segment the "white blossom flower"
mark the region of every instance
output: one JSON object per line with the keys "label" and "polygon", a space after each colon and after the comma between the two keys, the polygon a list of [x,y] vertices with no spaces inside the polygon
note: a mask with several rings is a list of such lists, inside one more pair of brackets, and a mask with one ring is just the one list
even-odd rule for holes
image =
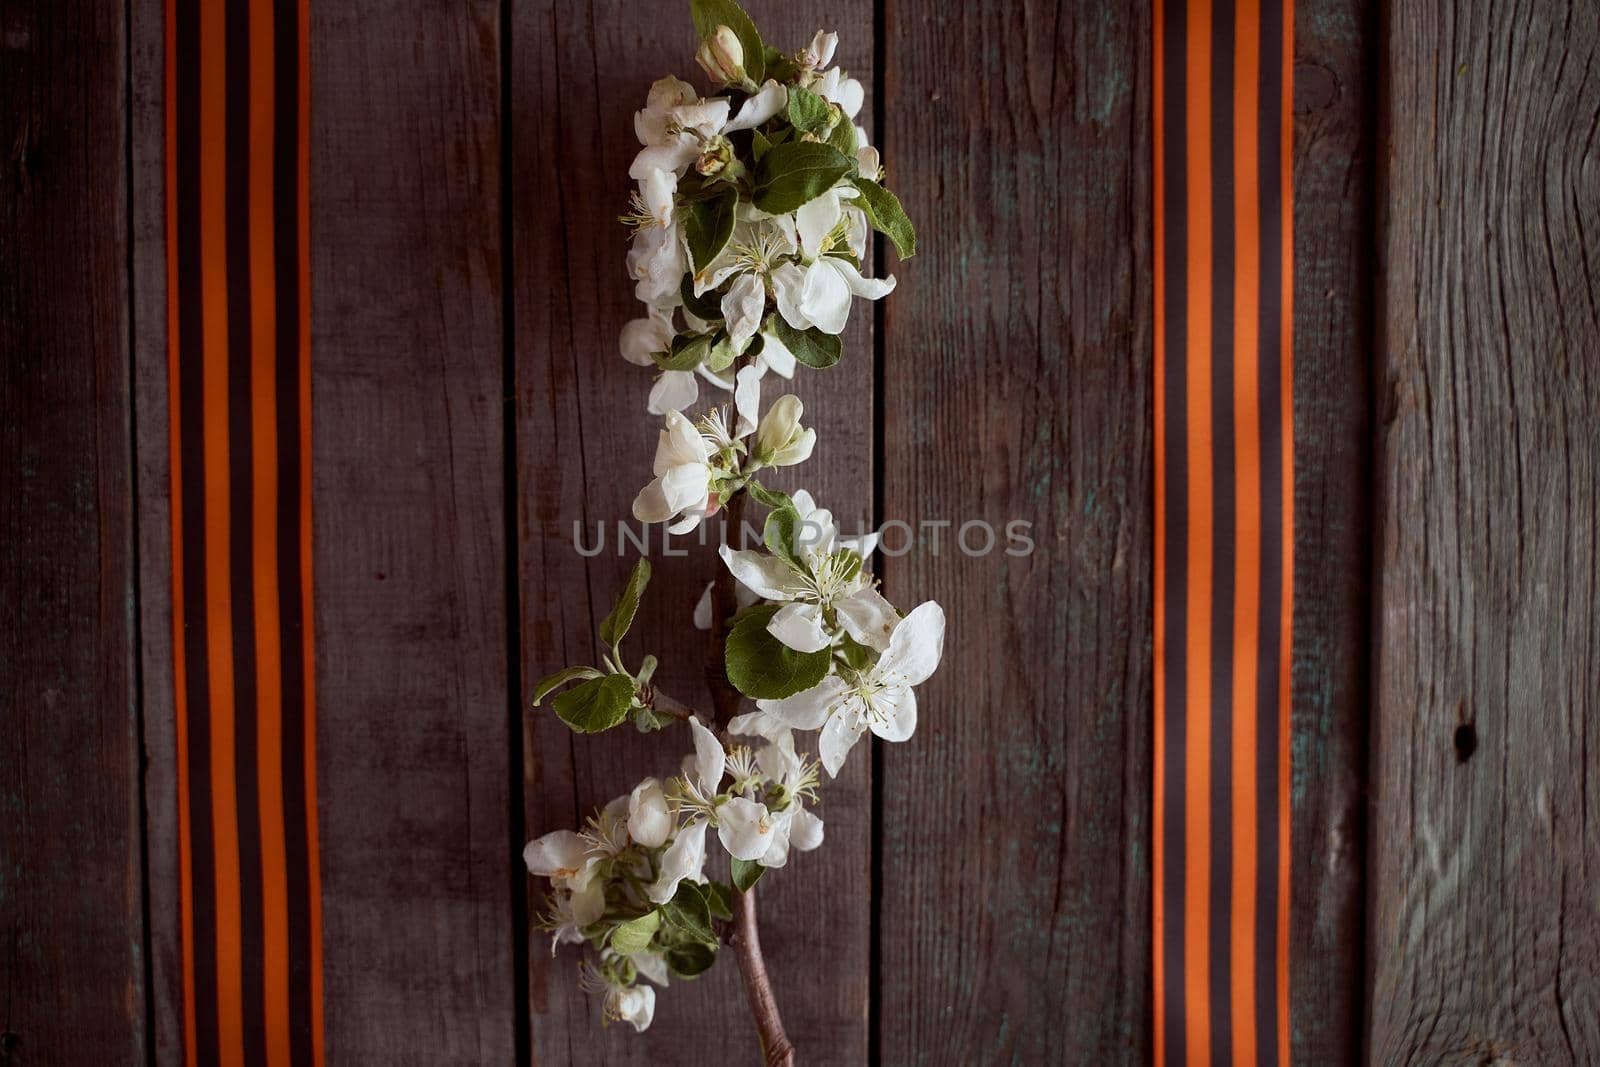
{"label": "white blossom flower", "polygon": [[635,114],[635,131],[643,147],[630,165],[629,176],[637,181],[647,178],[652,170],[662,170],[681,175],[700,156],[705,144],[720,136],[761,125],[785,108],[788,90],[774,80],[767,80],[759,91],[747,98],[730,120],[730,101],[719,97],[700,100],[691,85],[669,76],[658,81],[651,87],[646,108]]}
{"label": "white blossom flower", "polygon": [[864,88],[861,82],[847,75],[839,67],[827,71],[810,89],[824,99],[839,106],[845,117],[852,120],[860,113],[864,103]]}
{"label": "white blossom flower", "polygon": [[637,1032],[642,1032],[648,1028],[653,1018],[656,993],[652,986],[627,984],[619,979],[609,965],[603,968],[588,960],[580,972],[580,986],[586,993],[602,995],[602,1009],[604,1020],[628,1022]]}
{"label": "white blossom flower", "polygon": [[672,829],[674,821],[671,815],[665,794],[658,780],[653,777],[648,777],[635,787],[629,797],[628,814],[628,832],[634,841],[647,848],[657,848],[664,844]]}
{"label": "white blossom flower", "polygon": [[684,792],[679,798],[679,805],[687,817],[663,855],[657,880],[646,891],[653,903],[664,904],[672,899],[682,879],[702,880],[705,857],[705,831],[716,808],[715,800],[726,765],[726,754],[716,736],[696,717],[691,717],[689,723],[695,746],[695,753],[685,759],[684,775],[677,782]]}
{"label": "white blossom flower", "polygon": [[784,805],[772,814],[772,840],[759,862],[766,867],[777,868],[785,866],[791,848],[801,851],[810,851],[821,845],[823,838],[823,821],[803,806],[806,799],[814,799],[817,780],[816,765],[797,754],[791,733],[786,729],[761,749],[756,757],[762,773],[783,791]]}
{"label": "white blossom flower", "polygon": [[586,940],[581,930],[602,918],[605,910],[605,887],[603,881],[593,880],[585,889],[574,893],[556,889],[549,898],[551,911],[540,924],[551,932],[551,953],[553,957],[561,943],[582,943]]}
{"label": "white blossom flower", "polygon": [[526,866],[533,875],[548,878],[557,888],[575,892],[586,889],[593,878],[600,858],[591,854],[591,842],[581,834],[568,830],[556,830],[529,842],[525,847],[523,855]]}
{"label": "white blossom flower", "polygon": [[836,776],[851,748],[867,729],[886,741],[904,741],[911,737],[916,727],[917,711],[913,687],[929,678],[941,658],[945,624],[943,609],[930,600],[913,609],[894,629],[887,648],[873,665],[863,670],[829,675],[815,687],[782,700],[758,700],[758,707],[798,730],[821,729],[818,742],[819,754],[830,776]]}
{"label": "white blossom flower", "polygon": [[822,70],[832,61],[838,42],[837,32],[827,32],[819,30],[808,45],[796,56],[796,61],[803,74]]}
{"label": "white blossom flower", "polygon": [[799,398],[788,393],[774,402],[757,427],[751,456],[756,464],[763,466],[787,466],[797,464],[807,459],[812,453],[816,438],[815,429],[801,428],[800,419],[803,413],[803,406]]}
{"label": "white blossom flower", "polygon": [[894,290],[895,282],[893,276],[880,280],[867,278],[848,260],[836,255],[821,255],[805,267],[792,263],[785,264],[773,272],[772,279],[779,310],[788,324],[799,331],[815,327],[829,334],[837,335],[845,329],[854,295],[876,301]]}
{"label": "white blossom flower", "polygon": [[660,433],[652,470],[655,478],[635,499],[632,510],[635,518],[644,522],[669,522],[668,531],[677,535],[691,529],[711,512],[710,489],[712,453],[700,431],[678,411],[668,410],[665,416],[666,426]]}
{"label": "white blossom flower", "polygon": [[817,652],[833,643],[827,624],[830,611],[839,627],[859,644],[879,650],[887,648],[891,630],[899,620],[898,613],[878,591],[861,564],[876,542],[875,536],[849,542],[839,537],[830,512],[813,507],[809,494],[801,492],[793,498],[802,523],[794,561],[753,550],[733,550],[721,545],[719,553],[736,578],[764,599],[783,604],[768,623],[767,631],[788,647],[801,652]]}
{"label": "white blossom flower", "polygon": [[630,1023],[636,1032],[644,1032],[652,1023],[656,997],[655,989],[647,985],[613,986],[606,996],[603,1009],[609,1019]]}

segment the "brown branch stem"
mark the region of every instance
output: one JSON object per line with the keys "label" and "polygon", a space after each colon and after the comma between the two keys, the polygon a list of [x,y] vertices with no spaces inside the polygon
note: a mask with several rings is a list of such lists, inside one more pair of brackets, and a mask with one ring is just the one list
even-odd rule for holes
{"label": "brown branch stem", "polygon": [[755,893],[754,888],[735,894],[733,929],[729,942],[737,957],[743,979],[749,1009],[756,1023],[765,1067],[793,1067],[796,1059],[795,1049],[786,1036],[774,994],[768,977],[760,944]]}
{"label": "brown branch stem", "polygon": [[[785,1033],[760,946],[754,886],[748,891],[734,893],[734,918],[729,943],[737,958],[750,1012],[756,1025],[765,1067],[793,1067],[796,1052]],[[728,722],[739,713],[742,696],[728,679],[725,663],[725,649],[729,620],[738,610],[735,581],[730,571],[719,563],[713,580],[711,642],[706,674],[712,695],[718,733],[725,731]],[[724,509],[725,537],[735,543],[742,533],[747,493],[737,492]]]}

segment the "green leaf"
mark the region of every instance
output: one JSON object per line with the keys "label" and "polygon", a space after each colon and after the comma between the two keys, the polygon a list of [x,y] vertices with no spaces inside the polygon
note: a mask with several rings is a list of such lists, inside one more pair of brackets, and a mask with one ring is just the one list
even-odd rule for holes
{"label": "green leaf", "polygon": [[758,209],[774,215],[789,213],[830,189],[852,169],[852,162],[835,148],[825,143],[797,141],[773,146],[756,166],[753,202]]}
{"label": "green leaf", "polygon": [[710,891],[708,898],[711,913],[715,918],[727,921],[732,919],[732,900],[730,887],[725,883],[718,881],[710,881],[709,886]]}
{"label": "green leaf", "polygon": [[664,923],[664,936],[673,941],[688,940],[715,944],[718,940],[712,925],[709,889],[694,882],[685,879],[679,885],[672,899],[660,909]]}
{"label": "green leaf", "polygon": [[732,236],[738,199],[737,189],[727,186],[713,197],[691,204],[684,213],[683,233],[691,260],[691,268],[696,273],[703,271],[722,250]]}
{"label": "green leaf", "polygon": [[800,653],[782,644],[766,630],[779,605],[768,605],[751,611],[738,621],[729,632],[725,645],[726,668],[729,679],[742,694],[757,699],[781,699],[809,689],[819,683],[829,672],[831,654],[826,648],[814,653]]}
{"label": "green leaf", "polygon": [[916,253],[916,239],[914,229],[896,195],[877,182],[858,177],[851,181],[861,192],[860,202],[873,228],[889,237],[901,259],[911,258]]}
{"label": "green leaf", "polygon": [[693,371],[706,359],[711,350],[712,336],[705,334],[691,334],[686,333],[674,336],[669,353],[652,353],[652,358],[660,370]]}
{"label": "green leaf", "polygon": [[848,158],[854,160],[859,147],[855,124],[846,116],[842,116],[826,137],[826,142],[837,149]]}
{"label": "green leaf", "polygon": [[734,0],[691,0],[691,15],[697,36],[702,40],[714,33],[719,25],[727,25],[739,39],[744,55],[743,65],[748,78],[759,85],[765,77],[765,46],[752,20]]}
{"label": "green leaf", "polygon": [[839,361],[842,351],[842,342],[838,336],[828,334],[815,327],[802,331],[794,329],[780,314],[776,313],[768,318],[767,328],[772,331],[778,341],[793,354],[797,361],[815,369],[825,369],[834,365]]}
{"label": "green leaf", "polygon": [[578,679],[597,678],[602,676],[602,672],[587,666],[574,666],[565,668],[540,680],[535,688],[533,706],[538,707],[543,699],[552,691],[566,682]]}
{"label": "green leaf", "polygon": [[717,949],[713,946],[697,942],[688,942],[671,947],[663,954],[670,971],[674,976],[685,979],[691,979],[705,972],[715,963]]}
{"label": "green leaf", "polygon": [[734,886],[741,892],[747,892],[753,887],[763,874],[766,868],[755,861],[742,860],[735,857],[732,861],[732,877]]}
{"label": "green leaf", "polygon": [[803,562],[797,556],[797,538],[801,528],[801,519],[792,503],[786,507],[776,508],[769,513],[764,523],[763,540],[769,551],[784,560],[797,569],[805,570]]}
{"label": "green leaf", "polygon": [[626,955],[644,951],[650,944],[662,921],[662,916],[659,909],[617,925],[611,935],[610,946],[616,952]]}
{"label": "green leaf", "polygon": [[772,146],[768,138],[757,129],[751,131],[751,149],[753,158],[757,164]]}
{"label": "green leaf", "polygon": [[627,718],[634,693],[633,680],[624,674],[614,674],[592,679],[563,692],[553,700],[555,713],[576,732],[584,733],[600,732],[615,726]]}
{"label": "green leaf", "polygon": [[832,109],[828,101],[806,89],[798,86],[793,86],[788,90],[787,105],[787,115],[791,125],[802,132],[818,133],[825,128],[833,117]]}
{"label": "green leaf", "polygon": [[642,594],[651,577],[651,567],[647,559],[641,557],[633,567],[627,582],[611,612],[600,623],[599,636],[606,645],[616,647],[630,629],[637,612]]}
{"label": "green leaf", "polygon": [[696,317],[706,321],[717,321],[723,318],[720,301],[722,289],[710,290],[703,294],[696,295],[692,277],[686,274],[680,286],[680,294],[685,308]]}
{"label": "green leaf", "polygon": [[769,508],[775,508],[793,507],[792,499],[786,494],[780,491],[766,488],[758,482],[753,480],[746,485],[746,490],[756,501]]}

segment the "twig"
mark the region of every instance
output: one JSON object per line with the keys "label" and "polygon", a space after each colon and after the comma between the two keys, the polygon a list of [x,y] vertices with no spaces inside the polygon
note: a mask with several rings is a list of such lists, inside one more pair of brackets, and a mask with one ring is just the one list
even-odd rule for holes
{"label": "twig", "polygon": [[796,1058],[795,1049],[786,1036],[777,1005],[766,970],[759,939],[755,893],[754,888],[735,894],[733,931],[730,940],[739,963],[749,1008],[757,1027],[765,1067],[793,1067]]}
{"label": "twig", "polygon": [[698,713],[671,696],[647,684],[641,687],[640,698],[642,703],[653,711],[679,719],[686,722]]}
{"label": "twig", "polygon": [[[756,1026],[766,1067],[793,1067],[796,1052],[785,1033],[760,946],[754,887],[744,892],[735,891],[733,904],[734,918],[729,944],[735,951],[749,1007]],[[712,695],[718,731],[722,732],[730,720],[739,713],[742,696],[728,679],[724,658],[729,619],[738,609],[735,580],[728,568],[718,565],[712,587],[712,627],[706,675]],[[735,542],[742,534],[747,494],[740,490],[723,508],[726,536]]]}

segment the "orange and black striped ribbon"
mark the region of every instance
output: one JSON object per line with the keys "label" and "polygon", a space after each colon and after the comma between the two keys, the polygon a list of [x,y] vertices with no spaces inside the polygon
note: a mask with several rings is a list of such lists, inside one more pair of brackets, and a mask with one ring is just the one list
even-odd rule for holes
{"label": "orange and black striped ribbon", "polygon": [[1155,398],[1156,452],[1154,846],[1153,854],[1154,1050],[1157,1064],[1286,1064],[1289,1059],[1288,987],[1290,646],[1293,588],[1292,283],[1292,0],[1154,0]]}
{"label": "orange and black striped ribbon", "polygon": [[322,1062],[320,910],[316,811],[311,587],[307,0],[166,0],[165,111],[174,637],[180,835],[183,1019],[186,1063],[197,1065],[309,1066]]}

